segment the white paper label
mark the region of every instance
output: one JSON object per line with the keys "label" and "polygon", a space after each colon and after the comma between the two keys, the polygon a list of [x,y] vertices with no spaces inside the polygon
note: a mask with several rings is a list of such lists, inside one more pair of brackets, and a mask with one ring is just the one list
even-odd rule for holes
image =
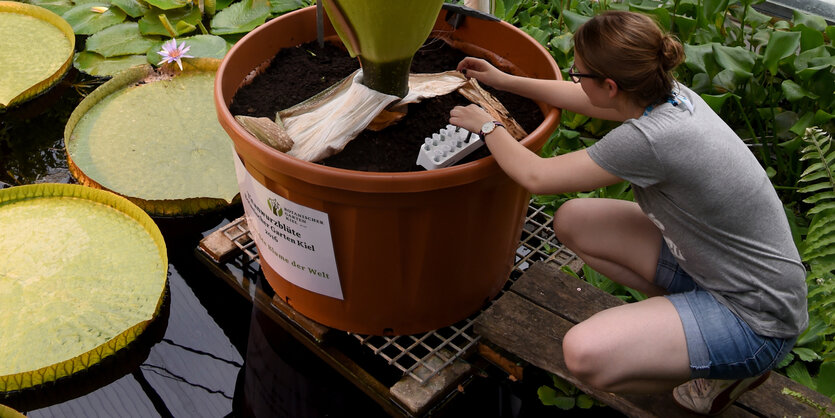
{"label": "white paper label", "polygon": [[327,213],[303,206],[286,199],[269,190],[249,174],[235,152],[236,172],[248,226],[259,250],[261,262],[265,262],[285,279],[294,284],[310,291],[342,300],[343,296],[335,259],[329,222]]}

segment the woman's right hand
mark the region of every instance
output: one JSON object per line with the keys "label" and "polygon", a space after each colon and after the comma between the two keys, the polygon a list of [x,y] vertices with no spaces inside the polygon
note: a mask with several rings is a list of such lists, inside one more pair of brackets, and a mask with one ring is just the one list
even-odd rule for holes
{"label": "woman's right hand", "polygon": [[495,67],[486,60],[472,57],[466,57],[458,64],[457,69],[468,78],[474,78],[479,82],[501,90],[505,89],[502,86],[504,80],[508,75]]}

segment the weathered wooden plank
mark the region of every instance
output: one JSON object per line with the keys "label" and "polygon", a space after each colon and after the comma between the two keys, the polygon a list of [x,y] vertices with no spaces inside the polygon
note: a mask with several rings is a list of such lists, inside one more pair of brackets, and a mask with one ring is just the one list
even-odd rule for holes
{"label": "weathered wooden plank", "polygon": [[[475,331],[494,344],[516,355],[535,366],[557,375],[573,384],[583,391],[626,415],[634,417],[685,417],[696,416],[674,404],[671,393],[647,396],[639,395],[622,396],[598,390],[583,383],[570,374],[565,365],[562,350],[562,339],[565,333],[573,324],[549,311],[512,292],[508,292],[478,317],[474,324]],[[733,407],[722,416],[733,417],[749,417],[754,415],[740,408]]]}
{"label": "weathered wooden plank", "polygon": [[588,318],[599,311],[624,304],[619,298],[598,289],[586,282],[575,278],[563,272],[555,263],[536,262],[525,273],[511,288],[512,291],[562,317],[575,324]]}
{"label": "weathered wooden plank", "polygon": [[815,407],[787,394],[782,393],[783,389],[787,388],[802,395],[813,402],[824,407],[828,407],[830,412],[835,409],[835,404],[826,396],[810,389],[778,373],[772,373],[768,380],[759,387],[744,394],[736,402],[766,417],[814,417],[819,416],[819,411]]}

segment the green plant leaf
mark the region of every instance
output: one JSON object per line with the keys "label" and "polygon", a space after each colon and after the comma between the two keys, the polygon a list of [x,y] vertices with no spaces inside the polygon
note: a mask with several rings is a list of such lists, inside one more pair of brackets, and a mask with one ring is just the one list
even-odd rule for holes
{"label": "green plant leaf", "polygon": [[220,35],[243,33],[248,32],[264,23],[270,15],[270,3],[266,0],[246,0],[233,4],[229,7],[217,13],[211,20],[211,34]]}
{"label": "green plant leaf", "polygon": [[729,92],[736,91],[739,87],[740,82],[744,81],[742,76],[732,69],[723,69],[712,80],[714,86],[721,92]]}
{"label": "green plant leaf", "polygon": [[698,45],[684,44],[685,57],[685,65],[692,71],[696,73],[712,73],[715,66],[714,53],[713,46],[718,44],[709,43],[711,44]]}
{"label": "green plant leaf", "polygon": [[573,48],[573,33],[568,32],[561,34],[557,35],[551,38],[549,45],[553,48],[565,54],[569,54]]}
{"label": "green plant leaf", "polygon": [[805,98],[816,100],[819,96],[816,95],[805,89],[790,79],[786,79],[781,84],[781,88],[785,97],[790,101],[793,102],[801,100]]}
{"label": "green plant leaf", "polygon": [[733,93],[727,92],[720,95],[712,95],[704,94],[700,95],[705,102],[710,106],[712,110],[718,114],[722,114],[722,109],[727,99],[735,96]]}
{"label": "green plant leaf", "polygon": [[781,60],[795,54],[799,47],[801,34],[797,32],[791,32],[773,31],[763,55],[763,63],[772,75],[776,75],[779,64]]}
{"label": "green plant leaf", "polygon": [[111,0],[111,4],[119,8],[125,12],[129,16],[133,18],[138,18],[151,10],[145,3],[139,0]]}
{"label": "green plant leaf", "polygon": [[820,365],[818,376],[818,391],[831,398],[835,395],[835,362],[825,362]]}
{"label": "green plant leaf", "polygon": [[687,42],[695,29],[697,24],[696,20],[686,16],[678,15],[673,17],[674,24],[676,29],[679,36],[683,42]]}
{"label": "green plant leaf", "polygon": [[814,390],[816,390],[816,382],[812,378],[808,370],[805,365],[801,362],[794,362],[786,369],[786,373],[789,378]]}
{"label": "green plant leaf", "polygon": [[804,25],[814,30],[819,32],[823,32],[827,27],[826,21],[823,17],[802,12],[798,10],[794,10],[792,22],[796,25]]}
{"label": "green plant leaf", "polygon": [[278,15],[301,8],[310,4],[304,0],[270,0],[271,12],[274,15]]}
{"label": "green plant leaf", "polygon": [[167,37],[171,36],[160,19],[160,15],[164,15],[165,19],[176,24],[176,22],[184,21],[190,25],[196,25],[201,19],[202,15],[197,7],[186,7],[182,8],[165,11],[158,9],[154,9],[142,17],[138,22],[140,31],[144,35],[161,35]]}
{"label": "green plant leaf", "polygon": [[91,36],[87,39],[86,48],[89,51],[95,52],[107,58],[111,57],[127,55],[145,54],[154,43],[153,39],[145,37],[139,32],[139,25],[135,22],[127,22],[109,27]]}
{"label": "green plant leaf", "polygon": [[180,8],[186,6],[189,2],[186,0],[145,0],[146,3],[159,9],[168,10]]}
{"label": "green plant leaf", "polygon": [[146,65],[122,72],[87,96],[71,115],[65,130],[65,140],[71,173],[83,184],[102,187],[127,197],[152,214],[194,213],[227,206],[238,193],[231,146],[228,137],[217,120],[213,99],[214,76],[220,60],[184,60],[185,71],[173,73],[156,72]]}
{"label": "green plant leaf", "polygon": [[728,6],[728,0],[702,0],[701,5],[702,6],[699,10],[700,14],[699,19],[706,23],[713,23],[721,16]]}
{"label": "green plant leaf", "polygon": [[721,68],[732,70],[736,76],[744,80],[751,77],[756,57],[754,53],[742,47],[730,47],[718,44],[713,44],[714,58]]}
{"label": "green plant leaf", "polygon": [[808,348],[800,347],[796,347],[791,350],[803,361],[810,362],[820,360],[820,357],[815,351]]}
{"label": "green plant leaf", "polygon": [[[91,35],[106,28],[123,22],[126,18],[125,12],[118,8],[112,7],[107,3],[98,3],[93,3],[79,4],[66,12],[62,16],[72,27],[75,33],[81,35]],[[94,10],[93,7],[102,7],[106,9],[102,14]]]}
{"label": "green plant leaf", "polygon": [[60,16],[61,15],[73,7],[74,5],[71,0],[31,0],[27,3],[34,5],[39,6],[51,11],[56,14]]}
{"label": "green plant leaf", "polygon": [[[0,305],[17,315],[0,316],[0,332],[4,337],[0,342],[0,394],[48,383],[70,374],[84,370],[132,342],[159,313],[166,288],[168,261],[163,237],[153,221],[136,206],[115,194],[78,185],[58,184],[39,184],[0,189]],[[26,317],[25,327],[20,325],[19,317]]]}
{"label": "green plant leaf", "polygon": [[586,394],[582,394],[577,397],[576,402],[577,407],[584,409],[588,409],[592,408],[595,404],[595,399],[590,396]]}
{"label": "green plant leaf", "polygon": [[819,47],[824,45],[824,39],[823,32],[810,28],[805,25],[797,25],[792,28],[792,31],[799,32],[801,35],[801,51],[803,51]]}
{"label": "green plant leaf", "polygon": [[22,3],[2,2],[0,6],[0,110],[16,103],[24,101],[54,85],[66,72],[73,53],[75,37],[69,25],[57,15],[43,8]]}
{"label": "green plant leaf", "polygon": [[797,135],[803,135],[806,129],[811,125],[814,118],[814,112],[807,112],[802,114],[801,114],[798,120],[790,129],[791,132]]}
{"label": "green plant leaf", "polygon": [[573,408],[575,404],[575,399],[572,397],[560,396],[553,388],[546,386],[540,386],[537,391],[537,394],[540,400],[544,405],[551,406],[556,406],[563,410],[569,410]]}
{"label": "green plant leaf", "polygon": [[575,33],[578,28],[584,23],[592,18],[569,10],[562,10],[562,16],[570,32]]}
{"label": "green plant leaf", "polygon": [[83,72],[94,76],[105,77],[113,76],[124,70],[134,66],[145,64],[145,56],[141,55],[132,55],[106,58],[96,53],[87,51],[76,54],[73,63],[74,67]]}

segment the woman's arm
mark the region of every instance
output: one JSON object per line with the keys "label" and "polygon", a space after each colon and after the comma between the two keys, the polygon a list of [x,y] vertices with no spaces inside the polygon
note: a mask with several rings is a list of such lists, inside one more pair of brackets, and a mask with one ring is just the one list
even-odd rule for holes
{"label": "woman's arm", "polygon": [[[511,178],[531,193],[540,194],[551,194],[580,191],[587,191],[624,181],[600,167],[589,156],[585,149],[549,158],[542,158],[517,141],[504,128],[498,128],[483,139],[500,166]],[[492,120],[491,116],[475,104],[464,107],[460,106],[454,108],[450,114],[450,123],[464,128],[472,132],[479,132],[484,123]]]}
{"label": "woman's arm", "polygon": [[512,75],[499,70],[485,60],[471,57],[467,57],[459,63],[457,69],[470,78],[474,78],[480,82],[489,86],[537,101],[543,102],[555,107],[596,118],[618,121],[625,120],[624,116],[613,109],[601,108],[593,105],[579,83],[574,83],[570,81],[537,79]]}

